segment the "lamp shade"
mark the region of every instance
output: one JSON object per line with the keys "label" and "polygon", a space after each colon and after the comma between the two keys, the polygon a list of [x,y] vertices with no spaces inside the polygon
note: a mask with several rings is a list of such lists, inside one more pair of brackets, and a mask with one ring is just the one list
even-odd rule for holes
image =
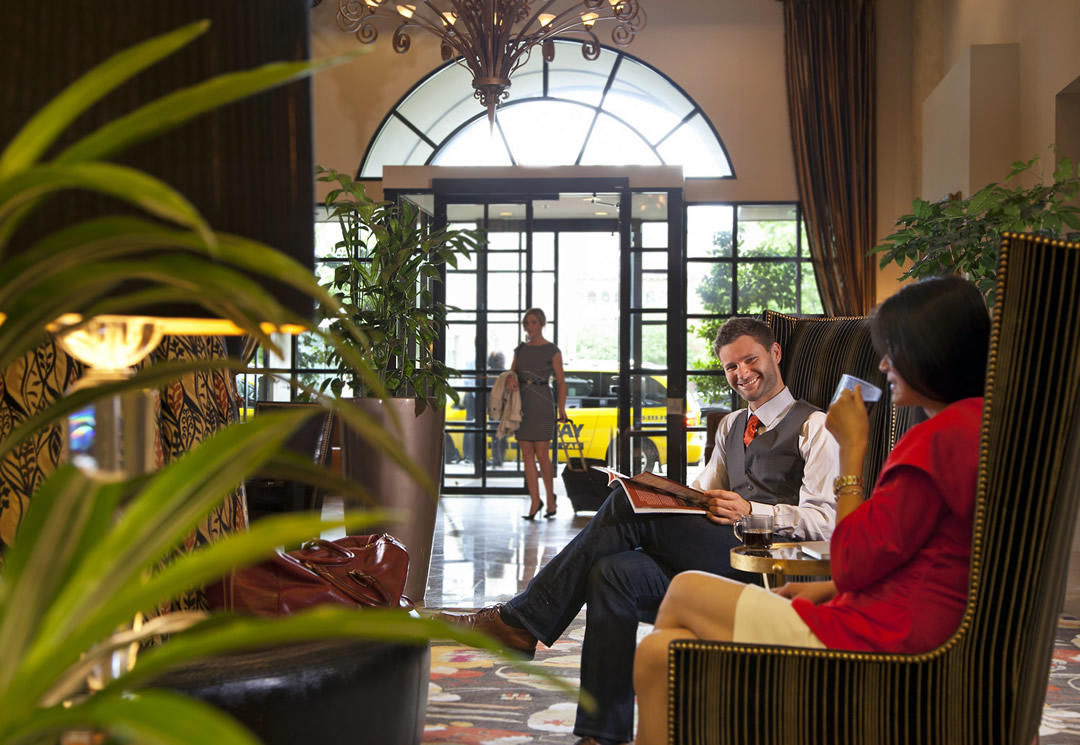
{"label": "lamp shade", "polygon": [[[62,3],[17,2],[4,10],[5,42],[0,47],[0,142],[5,143],[53,96],[91,67],[135,44],[203,18],[211,21],[210,31],[121,85],[81,116],[56,146],[62,149],[104,124],[166,94],[223,73],[248,69],[270,62],[307,60],[310,46],[309,0],[184,0],[180,2],[132,2],[128,0],[66,0]],[[109,159],[154,175],[187,197],[214,229],[261,241],[312,269],[314,196],[310,83],[304,79],[210,111],[176,129],[143,142]],[[13,255],[27,249],[37,239],[61,227],[99,215],[133,213],[131,206],[89,192],[62,192],[20,226],[7,250]],[[168,319],[196,319],[185,329],[199,332],[201,320],[215,320],[209,312],[195,304],[152,304],[121,311]],[[307,319],[312,317],[312,299],[289,287],[275,284],[254,272],[249,274],[289,309]]]}

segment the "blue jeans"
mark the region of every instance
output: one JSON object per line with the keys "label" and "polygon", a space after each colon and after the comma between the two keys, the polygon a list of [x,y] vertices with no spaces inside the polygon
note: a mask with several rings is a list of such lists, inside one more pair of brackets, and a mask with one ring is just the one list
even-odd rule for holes
{"label": "blue jeans", "polygon": [[534,577],[524,592],[507,603],[515,618],[545,645],[552,645],[588,602],[581,668],[581,686],[593,696],[598,708],[591,714],[578,705],[574,734],[628,742],[633,736],[633,659],[638,621],[652,622],[671,577],[683,570],[701,570],[752,582],[753,576],[730,569],[729,550],[738,543],[730,526],[718,525],[699,515],[634,514],[620,487],[610,494],[589,524]]}

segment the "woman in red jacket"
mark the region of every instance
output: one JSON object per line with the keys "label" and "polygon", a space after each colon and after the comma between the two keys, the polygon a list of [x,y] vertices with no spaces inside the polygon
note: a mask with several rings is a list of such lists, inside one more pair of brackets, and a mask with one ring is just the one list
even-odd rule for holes
{"label": "woman in red jacket", "polygon": [[938,278],[906,286],[879,307],[871,320],[871,331],[895,406],[921,406],[931,419],[912,428],[893,448],[869,500],[865,500],[860,475],[867,447],[868,419],[858,391],[846,391],[829,410],[826,425],[839,444],[839,474],[834,487],[838,501],[837,524],[830,543],[832,582],[789,583],[773,592],[696,571],[675,576],[658,611],[654,632],[640,642],[635,659],[635,680],[640,712],[637,745],[656,745],[666,740],[668,642],[674,639],[693,638],[750,643],[879,652],[921,653],[940,645],[959,627],[966,602],[989,323],[982,297],[972,284],[958,278]]}

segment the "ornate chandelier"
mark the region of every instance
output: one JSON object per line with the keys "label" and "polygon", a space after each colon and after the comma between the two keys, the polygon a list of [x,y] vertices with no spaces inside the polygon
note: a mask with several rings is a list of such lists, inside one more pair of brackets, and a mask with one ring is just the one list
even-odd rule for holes
{"label": "ornate chandelier", "polygon": [[601,24],[612,24],[611,39],[618,46],[628,45],[646,22],[638,0],[416,0],[339,0],[338,22],[343,30],[353,32],[360,43],[371,43],[378,37],[375,19],[391,19],[399,24],[393,32],[393,48],[401,54],[411,47],[410,33],[415,29],[431,32],[441,40],[442,58],[446,61],[454,59],[469,69],[473,77],[474,96],[488,111],[488,118],[493,124],[496,106],[508,97],[511,75],[529,59],[533,47],[540,45],[545,61],[553,61],[555,50],[553,39],[557,36],[581,39],[584,59],[596,60],[600,53],[600,42],[594,30]]}

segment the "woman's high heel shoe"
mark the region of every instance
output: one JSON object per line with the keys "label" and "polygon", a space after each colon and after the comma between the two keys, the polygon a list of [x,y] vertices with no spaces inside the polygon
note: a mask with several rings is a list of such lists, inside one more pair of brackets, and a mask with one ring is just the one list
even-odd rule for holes
{"label": "woman's high heel shoe", "polygon": [[557,513],[557,509],[545,513],[544,517],[548,519],[554,518],[555,517]]}
{"label": "woman's high heel shoe", "polygon": [[536,517],[544,505],[540,504],[529,514],[521,516],[523,519],[531,521],[535,520]]}

